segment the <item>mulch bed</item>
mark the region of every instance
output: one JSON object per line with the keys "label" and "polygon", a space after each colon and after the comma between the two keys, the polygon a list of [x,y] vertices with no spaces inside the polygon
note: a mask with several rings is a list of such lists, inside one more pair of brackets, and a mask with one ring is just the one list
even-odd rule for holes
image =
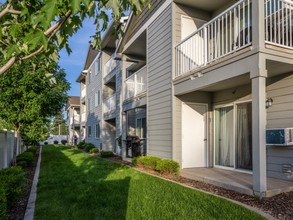
{"label": "mulch bed", "polygon": [[[219,187],[215,186],[211,184],[193,180],[178,176],[162,174],[156,172],[152,170],[147,170],[140,167],[136,168],[148,173],[156,175],[179,183],[201,190],[228,198],[245,204],[261,210],[273,216],[277,219],[284,220],[293,220],[293,192],[284,193],[268,198],[259,199],[255,197],[239,193]],[[29,195],[33,180],[38,156],[38,151],[36,157],[33,167],[29,167],[25,170],[28,183],[24,190],[22,195],[16,205],[12,208],[8,214],[8,220],[20,220],[24,218],[25,211],[29,196]],[[130,166],[132,166],[131,162],[123,161],[118,155],[107,159]]]}
{"label": "mulch bed", "polygon": [[[191,187],[224,197],[240,202],[258,209],[262,211],[271,215],[277,219],[284,220],[293,220],[293,191],[281,194],[268,198],[259,199],[255,197],[244,194],[238,193],[234,191],[225,189],[211,184],[182,177],[178,177],[174,175],[165,174],[161,174],[152,170],[148,170],[141,167],[136,167],[136,168],[145,172],[159,176]],[[115,156],[117,157],[107,158],[110,160],[125,164],[125,165],[132,166],[131,162],[123,161],[121,157]]]}
{"label": "mulch bed", "polygon": [[33,181],[34,176],[38,158],[39,154],[39,148],[35,156],[35,159],[32,166],[30,167],[28,167],[24,170],[26,174],[27,183],[19,199],[15,205],[9,210],[7,218],[9,220],[20,220],[24,219],[25,212],[29,197],[31,188]]}

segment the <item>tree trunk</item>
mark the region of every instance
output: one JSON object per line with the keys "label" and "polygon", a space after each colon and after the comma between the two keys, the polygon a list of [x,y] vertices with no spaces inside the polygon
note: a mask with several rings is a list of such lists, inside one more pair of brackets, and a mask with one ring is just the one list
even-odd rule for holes
{"label": "tree trunk", "polygon": [[15,129],[14,132],[14,142],[13,153],[12,166],[16,166],[16,160],[18,145],[18,138],[19,134],[18,129]]}

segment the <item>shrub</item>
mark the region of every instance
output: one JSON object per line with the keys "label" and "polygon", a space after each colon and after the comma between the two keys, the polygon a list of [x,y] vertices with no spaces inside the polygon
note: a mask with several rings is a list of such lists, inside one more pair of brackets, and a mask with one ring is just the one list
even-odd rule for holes
{"label": "shrub", "polygon": [[25,151],[27,152],[21,153],[23,154],[18,155],[16,159],[17,159],[17,163],[21,161],[25,161],[27,165],[27,166],[31,166],[34,160],[34,154],[31,152]]}
{"label": "shrub", "polygon": [[15,202],[20,195],[23,188],[26,184],[25,174],[21,167],[15,167],[6,169],[0,171],[0,185],[2,185],[5,191],[5,194],[7,202],[7,208],[9,209]]}
{"label": "shrub", "polygon": [[57,144],[60,142],[58,140],[53,140],[55,141],[52,143]]}
{"label": "shrub", "polygon": [[96,147],[92,144],[90,143],[85,143],[84,145],[84,149],[87,153],[88,152],[92,149]]}
{"label": "shrub", "polygon": [[44,145],[48,145],[48,142],[44,142]]}
{"label": "shrub", "polygon": [[77,144],[77,147],[80,149],[84,149],[85,148],[85,144],[86,144],[84,140],[82,141],[81,142]]}
{"label": "shrub", "polygon": [[6,197],[4,187],[2,183],[1,182],[0,180],[0,219],[6,219],[7,205]]}
{"label": "shrub", "polygon": [[142,157],[137,157],[132,160],[132,163],[136,166],[143,166],[145,168],[150,169],[154,169],[159,161],[163,160],[162,159],[158,157],[152,156],[140,156]]}
{"label": "shrub", "polygon": [[31,152],[35,155],[37,151],[37,147],[35,146],[33,146],[29,148],[26,152]]}
{"label": "shrub", "polygon": [[17,166],[19,166],[23,168],[24,170],[27,166],[27,162],[25,161],[18,161],[17,164]]}
{"label": "shrub", "polygon": [[168,159],[159,161],[158,162],[155,167],[155,170],[161,173],[166,173],[178,175],[179,173],[179,167],[180,167],[178,163],[172,160],[169,160]]}
{"label": "shrub", "polygon": [[67,140],[63,139],[65,140],[61,140],[61,142],[64,146],[67,142]]}
{"label": "shrub", "polygon": [[97,148],[92,148],[92,150],[91,148],[89,152],[92,153],[99,153],[99,149]]}
{"label": "shrub", "polygon": [[114,156],[113,152],[111,151],[101,151],[101,156],[102,158],[106,158]]}

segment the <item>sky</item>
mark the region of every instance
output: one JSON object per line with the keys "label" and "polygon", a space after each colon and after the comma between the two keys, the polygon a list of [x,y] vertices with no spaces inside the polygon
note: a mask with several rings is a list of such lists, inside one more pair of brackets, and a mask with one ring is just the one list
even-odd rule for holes
{"label": "sky", "polygon": [[89,45],[90,36],[94,35],[95,31],[95,27],[93,19],[87,19],[83,21],[83,27],[75,34],[69,39],[69,44],[72,52],[69,56],[64,48],[59,53],[60,57],[59,62],[59,66],[64,69],[67,75],[67,80],[71,83],[71,88],[68,93],[69,96],[80,96],[80,90],[79,83],[75,82],[77,78],[83,69]]}

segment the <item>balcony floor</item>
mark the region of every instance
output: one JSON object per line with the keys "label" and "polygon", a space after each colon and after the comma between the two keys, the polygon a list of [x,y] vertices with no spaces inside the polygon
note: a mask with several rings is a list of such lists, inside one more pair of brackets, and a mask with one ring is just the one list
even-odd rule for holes
{"label": "balcony floor", "polygon": [[[232,170],[221,169],[217,168],[187,168],[180,171],[181,176],[187,178],[195,180],[209,183],[220,187],[238,192],[244,194],[253,195],[252,182],[252,174],[245,173]],[[279,193],[291,191],[293,190],[293,181],[289,181],[278,179],[267,177],[267,188],[266,196],[269,197],[279,194]]]}

